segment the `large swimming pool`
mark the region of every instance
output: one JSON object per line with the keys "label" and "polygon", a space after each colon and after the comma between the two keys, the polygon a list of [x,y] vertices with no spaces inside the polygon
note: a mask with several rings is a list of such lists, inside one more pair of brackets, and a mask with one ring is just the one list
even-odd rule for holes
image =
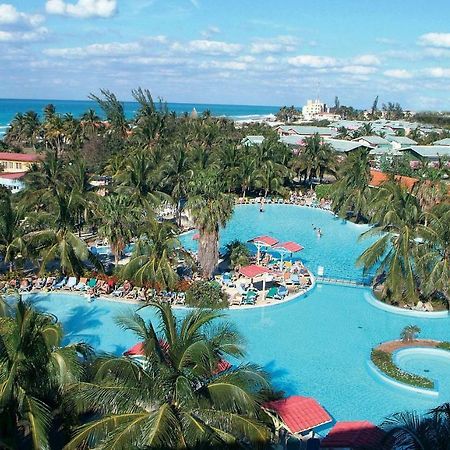
{"label": "large swimming pool", "polygon": [[[246,359],[259,364],[272,374],[275,386],[289,394],[309,395],[318,399],[336,420],[351,420],[364,419],[379,422],[390,413],[407,409],[425,410],[450,399],[450,386],[447,382],[439,383],[441,390],[438,398],[418,394],[386,384],[374,375],[368,365],[371,348],[384,341],[396,339],[404,326],[416,323],[422,330],[421,337],[442,340],[450,340],[450,318],[416,318],[399,315],[376,308],[368,300],[371,294],[369,289],[330,285],[317,285],[309,294],[286,303],[262,308],[226,311],[227,316],[246,338],[248,354]],[[270,234],[285,240],[296,240],[306,247],[301,256],[309,266],[322,265],[336,276],[355,276],[353,262],[362,247],[355,241],[363,228],[335,219],[332,215],[322,211],[288,206],[269,206],[263,215],[255,207],[245,206],[238,209],[222,237],[223,243],[235,236],[243,240],[261,234]],[[58,316],[64,326],[68,342],[83,340],[94,346],[97,350],[119,354],[137,342],[133,333],[125,332],[115,325],[114,317],[135,307],[101,299],[89,304],[85,298],[68,294],[43,294],[34,296],[35,305]],[[414,372],[429,368],[425,361],[412,363],[411,368]],[[313,232],[311,223],[324,229],[324,235],[319,241]],[[147,319],[154,317],[151,309],[144,309],[141,313]],[[431,375],[442,377],[442,366]]]}
{"label": "large swimming pool", "polygon": [[[266,205],[264,213],[259,213],[259,205],[241,205],[236,208],[232,219],[222,231],[220,238],[222,252],[226,244],[235,239],[246,242],[250,239],[260,235],[267,235],[275,237],[281,241],[296,241],[305,248],[297,255],[316,275],[318,266],[324,267],[324,276],[332,278],[349,278],[356,279],[362,277],[362,270],[355,268],[355,260],[363,250],[369,246],[371,240],[357,241],[361,234],[369,228],[364,225],[357,225],[338,218],[329,212],[314,208],[289,205]],[[195,231],[181,236],[182,245],[192,250],[197,250],[197,243],[193,238]],[[322,229],[323,236],[319,238],[313,227]]]}

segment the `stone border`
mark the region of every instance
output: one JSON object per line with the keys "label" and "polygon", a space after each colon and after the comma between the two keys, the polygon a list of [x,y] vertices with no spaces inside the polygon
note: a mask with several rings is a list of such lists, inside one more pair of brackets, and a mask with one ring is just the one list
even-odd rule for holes
{"label": "stone border", "polygon": [[386,304],[380,301],[371,293],[366,293],[365,298],[368,303],[378,309],[383,310],[390,313],[407,316],[421,318],[440,319],[444,319],[449,317],[449,311],[436,311],[432,312],[411,310],[398,307],[391,305]]}

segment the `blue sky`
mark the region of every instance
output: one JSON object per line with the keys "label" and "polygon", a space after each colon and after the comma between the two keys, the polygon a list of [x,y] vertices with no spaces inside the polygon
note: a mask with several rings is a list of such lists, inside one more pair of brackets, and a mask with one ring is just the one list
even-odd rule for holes
{"label": "blue sky", "polygon": [[446,0],[286,0],[282,2],[239,0],[10,0],[0,1],[0,97],[25,98],[85,99],[89,92],[97,92],[102,87],[114,90],[122,100],[129,99],[131,89],[140,86],[149,88],[153,94],[172,102],[195,102],[276,105],[289,104],[300,105],[320,92],[321,99],[331,104],[337,94],[342,103],[368,108],[377,94],[381,102],[396,101],[411,109],[450,109],[450,2]]}

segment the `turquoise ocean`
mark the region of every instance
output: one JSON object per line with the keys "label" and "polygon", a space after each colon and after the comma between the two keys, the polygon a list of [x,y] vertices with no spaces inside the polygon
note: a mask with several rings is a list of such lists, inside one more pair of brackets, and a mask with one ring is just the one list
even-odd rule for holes
{"label": "turquoise ocean", "polygon": [[[93,109],[97,111],[98,115],[102,118],[102,112],[96,103],[88,100],[84,101],[66,100],[53,100],[45,99],[41,100],[33,99],[0,99],[0,137],[4,134],[9,124],[14,117],[16,113],[24,113],[31,110],[35,111],[41,115],[44,108],[47,104],[51,103],[55,106],[58,113],[63,114],[70,113],[76,117],[80,116],[89,109]],[[167,103],[169,111],[173,111],[178,114],[189,113],[195,108],[199,114],[208,109],[215,116],[223,116],[238,120],[248,120],[255,119],[274,114],[278,111],[279,107],[275,106],[237,105],[215,104],[189,103]],[[134,115],[138,107],[136,102],[127,101],[123,103],[126,116],[130,118]]]}

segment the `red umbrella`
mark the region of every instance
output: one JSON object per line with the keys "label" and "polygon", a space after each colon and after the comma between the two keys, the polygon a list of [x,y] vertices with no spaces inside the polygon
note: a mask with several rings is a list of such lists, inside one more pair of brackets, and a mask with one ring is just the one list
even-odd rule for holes
{"label": "red umbrella", "polygon": [[380,445],[385,435],[385,432],[370,422],[366,421],[357,421],[353,422],[338,422],[335,425],[321,443],[321,447],[330,448],[380,448]]}
{"label": "red umbrella", "polygon": [[249,266],[244,266],[240,268],[240,273],[243,275],[248,278],[252,278],[271,272],[268,268],[256,265],[247,265]]}
{"label": "red umbrella", "polygon": [[268,412],[274,414],[281,419],[282,427],[292,434],[299,433],[310,430],[324,424],[331,422],[332,419],[323,407],[313,398],[300,396],[292,396],[284,399],[267,402],[261,406]]}
{"label": "red umbrella", "polygon": [[255,244],[257,248],[257,263],[259,263],[260,257],[260,251],[262,247],[271,247],[277,244],[278,240],[272,237],[264,235],[265,236],[259,236],[254,238],[249,241]]}

